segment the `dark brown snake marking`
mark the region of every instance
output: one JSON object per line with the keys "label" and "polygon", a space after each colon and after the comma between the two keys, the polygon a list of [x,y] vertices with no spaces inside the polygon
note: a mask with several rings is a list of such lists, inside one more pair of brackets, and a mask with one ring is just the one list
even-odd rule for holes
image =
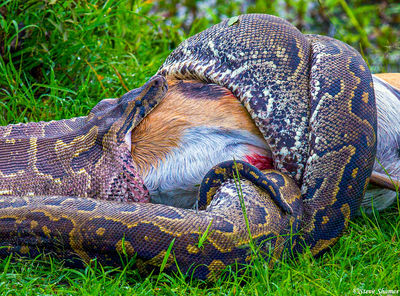
{"label": "dark brown snake marking", "polygon": [[[349,46],[331,38],[314,35],[304,35],[283,19],[267,15],[243,15],[230,25],[227,20],[186,40],[167,58],[158,75],[216,83],[231,90],[249,111],[272,150],[275,167],[295,180],[275,171],[265,171],[266,177],[279,184],[280,194],[294,211],[292,215],[284,214],[265,192],[243,180],[243,199],[250,225],[250,231],[255,244],[266,258],[280,258],[285,250],[300,254],[307,245],[315,256],[320,254],[337,241],[359,206],[370,175],[375,153],[376,117],[375,101],[370,72],[359,54]],[[141,88],[115,101],[105,100],[99,103],[87,117],[48,123],[35,123],[8,126],[1,129],[0,152],[0,235],[3,255],[12,252],[34,255],[43,250],[55,252],[64,258],[79,256],[85,260],[96,257],[104,264],[120,264],[120,254],[124,249],[128,256],[137,255],[137,268],[149,271],[159,267],[170,243],[174,239],[172,251],[182,271],[193,271],[195,277],[211,279],[228,264],[250,262],[249,238],[235,185],[229,180],[220,187],[207,210],[198,212],[160,205],[133,203],[118,203],[79,197],[93,197],[115,200],[138,199],[144,191],[141,180],[136,174],[123,140],[125,136],[164,96],[166,88],[165,80],[157,75]],[[166,266],[167,271],[177,270],[171,255]],[[208,235],[203,245],[199,246],[199,240],[208,228]],[[302,186],[300,193],[294,182]]]}

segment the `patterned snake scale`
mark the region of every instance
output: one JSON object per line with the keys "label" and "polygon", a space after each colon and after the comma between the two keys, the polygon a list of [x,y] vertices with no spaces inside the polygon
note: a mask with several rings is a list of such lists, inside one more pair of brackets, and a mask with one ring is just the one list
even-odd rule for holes
{"label": "patterned snake scale", "polygon": [[[66,120],[12,125],[0,128],[0,234],[1,256],[13,253],[34,256],[44,251],[69,259],[79,257],[87,261],[94,258],[107,265],[121,265],[121,252],[129,257],[136,256],[136,267],[143,272],[158,270],[170,245],[173,249],[164,269],[169,272],[177,271],[176,262],[182,272],[191,271],[196,278],[213,280],[220,270],[234,263],[245,264],[251,261],[250,239],[271,264],[285,253],[299,255],[307,245],[314,256],[321,254],[336,242],[359,207],[371,173],[376,147],[376,108],[371,75],[364,61],[356,51],[340,41],[317,35],[304,35],[287,22],[274,16],[252,14],[224,21],[186,40],[169,56],[156,75],[143,86],[115,100],[104,100],[97,104],[88,116]],[[167,85],[164,77],[199,80],[208,83],[216,83],[231,90],[248,110],[271,149],[276,170],[259,172],[246,163],[237,162],[238,171],[242,174],[241,190],[231,178],[235,169],[230,162],[216,166],[208,173],[200,187],[199,205],[209,204],[205,210],[197,211],[153,204],[128,202],[148,200],[147,192],[132,163],[125,139],[144,116],[153,109],[166,93]],[[244,207],[248,219],[251,239],[245,222]],[[239,190],[243,199],[238,197]]]}

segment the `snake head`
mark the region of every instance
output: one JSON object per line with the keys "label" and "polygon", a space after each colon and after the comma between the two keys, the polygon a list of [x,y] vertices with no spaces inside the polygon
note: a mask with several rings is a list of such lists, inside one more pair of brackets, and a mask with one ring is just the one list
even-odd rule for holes
{"label": "snake head", "polygon": [[91,111],[87,118],[87,122],[99,127],[99,133],[112,138],[109,141],[120,144],[125,141],[130,146],[130,135],[132,131],[151,110],[153,110],[164,97],[168,89],[168,85],[164,77],[159,75],[155,75],[141,87],[132,90],[117,99],[105,99],[98,103]]}
{"label": "snake head", "polygon": [[[132,90],[121,97],[118,101],[120,108],[119,112],[123,111],[122,115],[115,124],[115,127],[118,141],[125,139],[125,135],[131,132],[151,110],[159,104],[166,94],[168,87],[166,80],[163,76],[155,75],[146,83],[142,87]],[[128,140],[128,145],[131,143]]]}

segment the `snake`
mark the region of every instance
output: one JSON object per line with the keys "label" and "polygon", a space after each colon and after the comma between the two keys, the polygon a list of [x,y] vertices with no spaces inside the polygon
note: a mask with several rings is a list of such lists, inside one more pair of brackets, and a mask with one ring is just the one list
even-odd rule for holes
{"label": "snake", "polygon": [[[273,267],[278,260],[287,256],[297,256],[308,250],[315,256],[320,256],[338,241],[359,207],[370,177],[376,151],[376,108],[371,74],[360,54],[347,44],[326,36],[303,34],[288,22],[278,17],[262,14],[248,14],[227,19],[183,41],[167,58],[156,74],[140,88],[131,91],[119,98],[102,100],[86,116],[57,121],[22,123],[0,127],[0,256],[14,253],[25,256],[35,256],[47,252],[71,262],[96,260],[105,265],[120,265],[124,258],[135,258],[134,265],[142,273],[158,271],[191,273],[194,278],[212,280],[229,266],[244,266],[251,263],[255,249]],[[199,210],[176,208],[164,205],[147,203],[149,197],[130,155],[129,140],[138,124],[164,97],[168,87],[166,82],[168,78],[197,80],[204,83],[214,83],[229,89],[244,105],[271,149],[275,169],[260,171],[246,163],[231,161],[217,165],[207,174],[200,185]]]}

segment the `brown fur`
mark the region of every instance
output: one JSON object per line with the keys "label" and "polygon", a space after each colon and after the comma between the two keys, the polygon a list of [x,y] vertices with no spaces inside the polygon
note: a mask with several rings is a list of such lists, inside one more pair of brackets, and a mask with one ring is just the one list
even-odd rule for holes
{"label": "brown fur", "polygon": [[378,74],[373,74],[375,75],[383,80],[384,80],[394,87],[395,87],[400,90],[400,73],[380,73]]}
{"label": "brown fur", "polygon": [[187,128],[198,126],[207,126],[218,127],[228,129],[240,129],[249,131],[262,137],[250,116],[238,100],[229,90],[220,86],[212,85],[207,85],[199,86],[199,83],[195,81],[182,81],[168,80],[169,89],[167,95],[163,100],[135,129],[132,134],[132,156],[138,167],[140,173],[146,174],[150,166],[156,167],[158,160],[165,159],[166,155],[175,147],[179,145],[181,136]]}

